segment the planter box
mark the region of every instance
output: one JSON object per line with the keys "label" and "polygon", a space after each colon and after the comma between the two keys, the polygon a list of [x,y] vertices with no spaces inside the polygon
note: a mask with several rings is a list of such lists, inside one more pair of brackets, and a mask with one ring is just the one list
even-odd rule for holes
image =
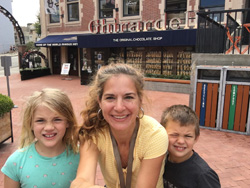
{"label": "planter box", "polygon": [[42,69],[28,70],[20,71],[21,79],[22,80],[26,80],[30,79],[44,76],[51,75],[50,69],[49,68],[47,69]]}
{"label": "planter box", "polygon": [[169,79],[151,78],[145,78],[145,89],[148,90],[158,91],[169,92],[179,93],[190,94],[190,88],[191,90],[190,84],[190,80],[185,80]]}
{"label": "planter box", "polygon": [[1,118],[0,116],[0,143],[1,143],[6,140],[12,137],[11,125],[10,118],[10,112],[7,112],[9,113],[5,113]]}

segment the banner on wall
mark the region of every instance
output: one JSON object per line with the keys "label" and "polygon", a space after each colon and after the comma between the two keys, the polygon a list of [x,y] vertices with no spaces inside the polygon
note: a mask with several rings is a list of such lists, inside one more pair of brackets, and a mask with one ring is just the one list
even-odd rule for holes
{"label": "banner on wall", "polygon": [[45,6],[45,13],[48,14],[56,14],[57,11],[56,4],[57,3],[56,0],[44,0]]}

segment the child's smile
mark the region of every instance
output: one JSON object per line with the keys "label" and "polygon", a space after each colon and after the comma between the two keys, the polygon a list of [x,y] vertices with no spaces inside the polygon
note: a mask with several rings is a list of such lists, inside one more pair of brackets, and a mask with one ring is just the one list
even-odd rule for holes
{"label": "child's smile", "polygon": [[192,156],[193,152],[193,147],[196,142],[198,138],[199,137],[195,138],[195,126],[193,125],[189,125],[181,126],[179,122],[169,120],[167,124],[166,128],[169,138],[169,149],[168,147],[169,155],[169,159],[171,162],[178,163],[182,162],[188,159]]}
{"label": "child's smile", "polygon": [[64,136],[66,132],[67,126],[68,128],[67,122],[64,117],[48,108],[48,107],[44,106],[40,105],[42,106],[38,106],[34,113],[33,126],[33,128],[34,134],[37,140],[36,147],[37,150],[40,154],[49,157],[46,155],[57,155],[63,152],[65,148],[65,146],[62,141]]}

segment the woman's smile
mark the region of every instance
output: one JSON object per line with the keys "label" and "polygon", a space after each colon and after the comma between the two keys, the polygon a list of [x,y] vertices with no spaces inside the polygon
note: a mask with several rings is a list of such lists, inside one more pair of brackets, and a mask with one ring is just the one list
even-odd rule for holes
{"label": "woman's smile", "polygon": [[135,126],[136,118],[139,112],[140,102],[135,85],[133,81],[129,76],[122,74],[116,75],[112,77],[105,83],[102,97],[99,101],[99,105],[102,110],[102,113],[105,119],[108,123],[112,129],[119,130],[129,130],[130,128]]}

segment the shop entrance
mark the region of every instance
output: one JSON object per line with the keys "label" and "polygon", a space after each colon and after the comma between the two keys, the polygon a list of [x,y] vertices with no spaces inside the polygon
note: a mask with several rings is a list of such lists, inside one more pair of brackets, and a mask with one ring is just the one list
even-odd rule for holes
{"label": "shop entrance", "polygon": [[61,61],[60,59],[61,55],[61,51],[60,49],[62,48],[58,47],[52,47],[51,53],[52,61],[53,74],[60,74],[61,70]]}
{"label": "shop entrance", "polygon": [[79,73],[78,68],[78,48],[76,47],[68,47],[68,63],[70,63],[70,70],[69,75],[79,76],[78,75],[78,71]]}

